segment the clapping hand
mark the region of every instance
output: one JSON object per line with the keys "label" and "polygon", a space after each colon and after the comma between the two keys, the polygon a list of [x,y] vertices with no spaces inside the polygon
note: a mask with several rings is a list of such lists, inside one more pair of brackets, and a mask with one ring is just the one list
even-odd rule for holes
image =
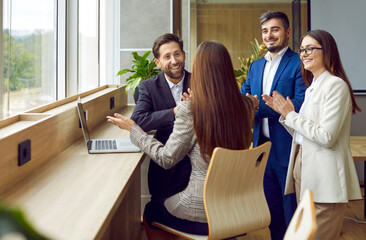
{"label": "clapping hand", "polygon": [[277,91],[273,91],[272,96],[272,97],[268,95],[264,94],[262,96],[263,100],[265,101],[267,106],[271,107],[272,109],[285,117],[286,117],[288,113],[295,110],[294,106],[290,98],[287,95],[286,99],[279,93]]}
{"label": "clapping hand", "polygon": [[259,97],[256,95],[253,96],[248,93],[245,95],[251,99],[253,103],[254,109],[258,109],[259,105],[259,100],[257,98]]}

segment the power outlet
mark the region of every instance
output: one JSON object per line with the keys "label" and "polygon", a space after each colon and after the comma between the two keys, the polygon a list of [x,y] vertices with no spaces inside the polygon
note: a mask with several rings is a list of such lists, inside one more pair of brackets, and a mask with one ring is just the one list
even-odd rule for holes
{"label": "power outlet", "polygon": [[30,141],[29,139],[24,141],[18,145],[18,166],[21,166],[31,160],[31,139]]}
{"label": "power outlet", "polygon": [[114,102],[115,98],[113,97],[111,97],[110,100],[110,109],[113,109],[114,107]]}

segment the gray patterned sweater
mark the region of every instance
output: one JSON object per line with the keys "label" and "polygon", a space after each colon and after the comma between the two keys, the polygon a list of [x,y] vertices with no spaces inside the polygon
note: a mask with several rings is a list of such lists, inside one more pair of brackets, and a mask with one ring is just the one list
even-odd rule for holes
{"label": "gray patterned sweater", "polygon": [[165,201],[165,206],[170,213],[179,218],[199,222],[207,223],[203,201],[203,189],[209,161],[209,156],[206,157],[206,161],[201,157],[199,145],[198,145],[193,127],[193,118],[190,109],[190,101],[184,101],[179,103],[173,131],[165,145],[164,145],[154,138],[147,135],[138,125],[134,125],[131,129],[130,137],[132,142],[139,147],[144,152],[150,156],[152,160],[164,168],[168,169],[174,166],[188,154],[191,160],[192,170],[189,183],[185,190],[172,196]]}

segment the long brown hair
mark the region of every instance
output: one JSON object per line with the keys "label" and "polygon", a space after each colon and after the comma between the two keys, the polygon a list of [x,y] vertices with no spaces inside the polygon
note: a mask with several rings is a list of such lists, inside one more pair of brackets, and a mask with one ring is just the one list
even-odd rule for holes
{"label": "long brown hair", "polygon": [[193,95],[191,106],[194,122],[194,128],[201,151],[201,156],[205,159],[206,154],[211,156],[215,147],[220,147],[237,150],[250,148],[251,140],[251,131],[253,116],[253,105],[250,99],[240,93],[238,85],[237,85],[230,56],[225,46],[218,42],[214,41],[203,42],[198,48],[192,68],[191,83],[191,87]]}
{"label": "long brown hair", "polygon": [[[302,37],[300,43],[304,38],[304,37],[308,36],[314,39],[322,46],[323,54],[323,59],[324,65],[327,71],[328,71],[333,75],[338,77],[345,81],[348,86],[352,102],[352,112],[354,115],[357,111],[361,111],[355,100],[352,88],[349,80],[344,70],[339,54],[336,42],[332,35],[326,31],[322,30],[313,30],[308,32]],[[304,68],[304,64],[302,64],[302,72],[303,78],[306,84],[309,85],[312,83],[313,78],[313,74],[309,71]]]}

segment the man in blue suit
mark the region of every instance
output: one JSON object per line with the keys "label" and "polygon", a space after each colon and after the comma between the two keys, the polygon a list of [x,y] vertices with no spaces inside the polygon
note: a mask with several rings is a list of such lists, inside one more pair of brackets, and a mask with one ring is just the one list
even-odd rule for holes
{"label": "man in blue suit", "polygon": [[301,67],[301,61],[298,55],[291,50],[288,46],[290,32],[288,16],[281,12],[266,12],[260,17],[260,21],[263,41],[268,50],[267,54],[262,58],[252,63],[250,67],[247,79],[241,89],[242,93],[251,96],[258,106],[257,108],[253,132],[253,146],[255,147],[267,141],[272,141],[272,146],[264,177],[264,188],[265,194],[271,215],[271,221],[270,228],[272,240],[282,240],[286,231],[288,225],[296,208],[296,197],[294,194],[284,195],[285,184],[289,159],[292,137],[278,121],[279,115],[266,105],[261,96],[263,94],[271,95],[274,90],[291,99],[297,112],[303,103],[306,86],[302,78]]}
{"label": "man in blue suit", "polygon": [[[187,92],[190,77],[190,73],[184,70],[185,60],[185,53],[183,49],[183,41],[173,34],[167,33],[157,38],[154,42],[152,51],[157,65],[163,71],[156,76],[141,82],[139,86],[139,96],[131,118],[145,131],[157,130],[155,136],[161,143],[165,144],[172,132],[175,119],[175,113],[177,109],[177,105],[181,100],[182,94]],[[191,165],[189,156],[167,171],[154,162],[150,161],[148,173],[148,185],[152,200],[168,197],[182,191],[187,186],[191,172]]]}

